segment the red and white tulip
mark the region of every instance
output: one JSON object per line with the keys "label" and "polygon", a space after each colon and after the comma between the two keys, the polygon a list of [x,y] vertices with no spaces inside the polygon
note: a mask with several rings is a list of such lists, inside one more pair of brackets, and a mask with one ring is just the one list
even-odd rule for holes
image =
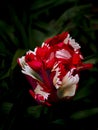
{"label": "red and white tulip", "polygon": [[44,41],[44,42],[40,47],[36,47],[34,50],[34,51],[29,50],[25,55],[20,58],[18,58],[18,63],[21,67],[22,71],[22,73],[26,75],[27,79],[31,85],[32,87],[29,91],[31,95],[38,103],[48,105],[48,106],[60,100],[65,98],[69,98],[75,95],[76,90],[78,86],[79,78],[79,74],[80,70],[87,69],[92,67],[92,64],[85,64],[82,62],[83,58],[83,57],[80,51],[80,46],[75,40],[71,38],[69,33],[67,32],[63,32],[63,33],[48,39]]}

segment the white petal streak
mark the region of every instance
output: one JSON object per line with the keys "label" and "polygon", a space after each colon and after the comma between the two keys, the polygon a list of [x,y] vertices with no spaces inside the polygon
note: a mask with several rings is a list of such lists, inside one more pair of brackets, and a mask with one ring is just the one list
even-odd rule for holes
{"label": "white petal streak", "polygon": [[44,47],[42,46],[46,46],[45,45],[44,41],[41,46]]}
{"label": "white petal streak", "polygon": [[58,66],[60,62],[56,62],[53,67],[52,71],[56,71],[55,70]]}
{"label": "white petal streak", "polygon": [[37,47],[34,49],[34,53],[36,56]]}
{"label": "white petal streak", "polygon": [[76,42],[75,43],[75,39],[70,38],[69,41],[69,45],[71,45],[74,49],[75,51],[80,48],[81,48],[79,44]]}
{"label": "white petal streak", "polygon": [[65,39],[64,38],[64,43],[67,44],[68,44],[69,39],[70,35],[69,33]]}
{"label": "white petal streak", "polygon": [[74,85],[73,85],[70,87],[65,88],[61,88],[57,90],[57,94],[59,98],[70,97],[75,95],[76,87],[77,87],[75,83]]}
{"label": "white petal streak", "polygon": [[20,63],[21,67],[25,67],[23,66],[26,65],[25,58],[25,56],[22,56],[22,57],[18,59],[19,61],[19,65]]}
{"label": "white petal streak", "polygon": [[73,76],[72,73],[73,73],[73,69],[70,69],[72,70],[68,72],[64,77],[62,81],[62,83],[61,87],[57,90],[57,94],[59,98],[63,98],[67,96],[74,96],[77,84],[79,81],[79,75],[77,74]]}
{"label": "white petal streak", "polygon": [[53,59],[54,57],[54,52],[51,52],[49,58],[48,56],[48,60],[46,60],[46,63]]}
{"label": "white petal streak", "polygon": [[34,52],[30,50],[26,52],[26,54],[30,54],[30,53],[34,54]]}
{"label": "white petal streak", "polygon": [[66,50],[62,49],[63,50],[56,51],[56,58],[68,59],[71,58],[71,54]]}
{"label": "white petal streak", "polygon": [[43,99],[47,99],[50,93],[48,93],[42,90],[44,89],[38,84],[34,90],[35,94],[39,94],[45,98]]}
{"label": "white petal streak", "polygon": [[60,69],[58,65],[60,63],[57,63],[53,66],[52,73],[54,70],[55,74],[53,78],[53,84],[57,90],[60,86],[61,86],[62,82],[59,77],[61,73]]}
{"label": "white petal streak", "polygon": [[23,65],[25,66],[22,68],[22,73],[23,73],[30,76],[35,79],[37,78],[33,75],[34,71],[27,65]]}
{"label": "white petal streak", "polygon": [[62,82],[61,82],[59,77],[60,73],[59,71],[59,67],[55,69],[55,73],[56,72],[53,79],[53,83],[57,90],[59,88]]}
{"label": "white petal streak", "polygon": [[69,86],[74,85],[72,84],[77,84],[79,81],[79,77],[77,73],[74,77],[71,73],[71,71],[69,71],[64,77],[62,81],[62,86],[66,87]]}

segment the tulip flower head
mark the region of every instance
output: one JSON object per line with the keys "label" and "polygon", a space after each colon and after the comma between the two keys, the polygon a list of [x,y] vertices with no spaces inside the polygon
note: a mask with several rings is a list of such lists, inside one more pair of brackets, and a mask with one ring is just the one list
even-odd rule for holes
{"label": "tulip flower head", "polygon": [[80,51],[81,46],[73,39],[71,38],[69,33],[68,32],[64,32],[62,33],[57,35],[44,41],[40,47],[39,46],[34,49],[34,51],[30,50],[27,51],[25,55],[20,58],[18,58],[18,64],[20,65],[22,73],[26,76],[27,79],[31,86],[31,88],[29,91],[29,92],[34,99],[40,104],[47,105],[49,106],[65,98],[65,99],[70,98],[74,96],[76,92],[80,78],[79,77],[79,72],[84,69],[88,69],[92,67],[92,64],[85,64],[83,63],[83,59],[84,59]]}

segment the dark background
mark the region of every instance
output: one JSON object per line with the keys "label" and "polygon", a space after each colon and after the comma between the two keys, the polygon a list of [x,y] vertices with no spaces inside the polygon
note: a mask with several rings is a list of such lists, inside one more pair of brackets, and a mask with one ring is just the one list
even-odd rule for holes
{"label": "dark background", "polygon": [[[0,130],[16,130],[23,129],[30,130],[36,128],[46,128],[63,128],[67,130],[74,130],[72,129],[81,130],[98,130],[98,85],[97,81],[98,65],[98,12],[98,7],[97,0],[59,0],[61,1],[53,0],[44,0],[18,1],[7,1],[3,0],[5,1],[0,1]],[[28,49],[33,50],[37,46],[41,45],[44,40],[62,32],[67,30],[71,35],[81,46],[81,52],[85,58],[84,62],[93,63],[93,68],[90,70],[86,70],[81,72],[80,77],[79,87],[76,94],[73,99],[69,101],[65,101],[55,104],[51,107],[47,107],[39,105],[32,98],[29,94],[28,91],[31,86],[29,84],[21,73],[19,66],[17,64],[17,58],[23,56]]]}

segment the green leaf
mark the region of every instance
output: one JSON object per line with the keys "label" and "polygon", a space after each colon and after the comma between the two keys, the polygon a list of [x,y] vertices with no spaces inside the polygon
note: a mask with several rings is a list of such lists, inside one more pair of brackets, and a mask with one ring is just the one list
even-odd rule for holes
{"label": "green leaf", "polygon": [[8,113],[10,112],[12,107],[13,107],[13,104],[9,102],[4,102],[1,107],[1,109],[2,113],[6,114],[10,114]]}
{"label": "green leaf", "polygon": [[29,116],[33,116],[35,118],[39,118],[42,112],[43,108],[43,106],[39,105],[37,106],[32,106],[27,109],[27,113]]}
{"label": "green leaf", "polygon": [[22,43],[26,49],[27,48],[28,48],[29,43],[28,45],[28,39],[24,25],[22,23],[22,21],[21,21],[13,8],[9,8],[11,16],[12,16],[12,20],[14,24],[15,29],[19,32],[18,33],[20,36],[23,43]]}
{"label": "green leaf", "polygon": [[10,73],[10,69],[7,69],[9,70],[5,73],[1,75],[0,76],[0,80],[2,80],[8,77],[9,77]]}
{"label": "green leaf", "polygon": [[74,120],[82,119],[92,116],[98,114],[98,108],[94,108],[85,110],[78,111],[76,112],[71,115],[71,119],[76,119]]}
{"label": "green leaf", "polygon": [[33,29],[32,32],[33,43],[32,43],[34,47],[36,45],[37,46],[41,45],[43,42],[43,41],[46,37],[44,33],[39,30],[35,29]]}
{"label": "green leaf", "polygon": [[54,124],[64,125],[65,123],[66,122],[62,119],[58,119],[54,121],[51,122]]}
{"label": "green leaf", "polygon": [[24,55],[26,51],[27,50],[19,49],[17,50],[16,51],[14,55],[12,60],[11,67],[12,70],[16,67],[17,63],[17,58],[18,58]]}
{"label": "green leaf", "polygon": [[95,64],[98,62],[98,58],[94,55],[86,57],[85,56],[84,63],[88,63]]}
{"label": "green leaf", "polygon": [[[37,10],[42,9],[46,9],[46,6],[49,10],[50,7],[54,7],[65,3],[66,1],[66,3],[69,2],[76,2],[76,0],[59,0],[61,1],[51,0],[48,1],[44,0],[38,0],[40,1],[36,1],[31,7],[31,10]],[[32,8],[32,6],[33,6],[33,7]]]}
{"label": "green leaf", "polygon": [[[88,82],[86,81],[81,84],[82,87],[77,91],[75,96],[73,100],[79,100],[86,97],[91,94],[91,86],[95,83],[95,79],[91,77],[88,79]],[[85,84],[85,82],[86,82],[86,83]]]}
{"label": "green leaf", "polygon": [[[79,14],[80,11],[81,13],[81,11],[91,7],[91,4],[87,5],[74,6],[70,8],[69,8],[66,10],[65,11],[59,18],[56,22],[55,25],[56,27],[57,25],[57,31],[61,31],[60,27],[61,29],[61,27],[64,28],[64,23],[68,21],[68,20],[73,21],[71,20],[76,19]],[[70,23],[69,25],[68,27],[68,24],[66,29],[68,29],[70,26],[71,24],[72,27],[76,25],[74,24],[78,24],[74,22]],[[66,27],[66,26],[65,25],[65,27]]]}

